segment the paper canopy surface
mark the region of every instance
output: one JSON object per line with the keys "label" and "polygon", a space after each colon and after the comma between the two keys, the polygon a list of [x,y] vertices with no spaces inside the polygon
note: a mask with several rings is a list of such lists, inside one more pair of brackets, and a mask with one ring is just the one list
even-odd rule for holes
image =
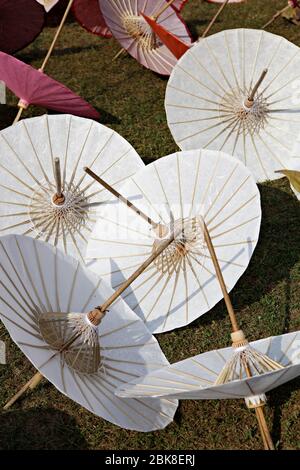
{"label": "paper canopy surface", "polygon": [[91,33],[107,38],[111,38],[112,34],[107,26],[102,14],[100,7],[100,2],[97,0],[74,0],[72,7],[72,11],[75,17],[80,24],[84,28]]}
{"label": "paper canopy surface", "polygon": [[297,377],[300,373],[300,332],[295,332],[251,342],[250,346],[283,365],[284,368],[258,376],[254,376],[250,378],[244,377],[222,385],[213,385],[225,364],[232,357],[233,349],[232,347],[210,351],[163,368],[153,372],[141,379],[134,379],[131,384],[123,384],[116,393],[121,396],[132,397],[169,397],[181,399],[233,399],[249,397],[265,393]]}
{"label": "paper canopy surface", "polygon": [[[0,236],[13,233],[24,234],[46,241],[61,248],[64,252],[82,260],[84,256],[86,244],[96,218],[96,213],[101,203],[109,200],[112,196],[88,178],[82,168],[88,166],[117,188],[138,170],[144,167],[143,162],[130,144],[116,132],[94,121],[67,115],[46,115],[24,120],[0,132],[0,187],[2,195],[0,205]],[[54,204],[52,199],[56,191],[53,165],[56,157],[60,158],[62,186],[66,201],[61,205]]]}
{"label": "paper canopy surface", "polygon": [[44,26],[44,9],[34,0],[0,0],[0,51],[9,53],[13,53],[24,48],[32,42],[41,32]]}
{"label": "paper canopy surface", "polygon": [[[115,38],[119,41],[122,47],[140,63],[146,67],[160,74],[169,75],[177,60],[168,49],[153,32],[151,28],[140,13],[144,13],[148,16],[153,16],[166,4],[165,0],[158,0],[153,2],[142,0],[101,0],[100,4],[102,13],[107,24]],[[187,43],[191,45],[191,39],[186,26],[183,20],[173,8],[169,7],[159,17],[157,21],[169,31],[174,34]]]}
{"label": "paper canopy surface", "polygon": [[92,119],[99,119],[100,115],[93,107],[84,100],[62,84],[51,78],[44,73],[7,54],[0,52],[0,80],[4,81],[6,85],[15,95],[21,99],[25,106],[30,104],[34,104],[43,107],[60,112],[68,113]]}
{"label": "paper canopy surface", "polygon": [[[170,155],[148,165],[133,176],[119,191],[148,216],[171,230],[173,225],[177,226],[185,220],[185,241],[179,238],[124,292],[123,297],[128,304],[146,323],[150,331],[158,333],[171,330],[188,324],[211,309],[223,297],[221,292],[203,235],[201,217],[205,220],[217,253],[227,287],[231,290],[248,265],[259,236],[261,213],[259,192],[249,170],[239,161],[221,152],[206,150],[181,152]],[[99,212],[99,217],[88,243],[86,259],[97,274],[110,281],[114,289],[135,270],[152,252],[161,243],[158,235],[147,223],[120,201],[116,201]]]}
{"label": "paper canopy surface", "polygon": [[58,2],[60,0],[35,0],[44,7],[47,12],[51,10]]}
{"label": "paper canopy surface", "polygon": [[[299,86],[300,66],[300,57],[299,48],[282,37],[260,30],[240,29],[222,31],[196,43],[178,62],[172,73],[167,86],[165,102],[168,124],[174,139],[181,149],[205,148],[221,150],[240,159],[251,170],[257,182],[281,177],[274,172],[280,167],[285,167],[286,158],[291,157],[295,137],[299,133],[300,115]],[[267,75],[259,88],[251,108],[244,107],[245,102],[264,69],[268,69]]]}
{"label": "paper canopy surface", "polygon": [[47,312],[72,312],[85,313],[104,302],[113,292],[106,283],[90,272],[74,259],[63,255],[60,251],[50,245],[28,237],[12,235],[0,238],[0,255],[1,259],[0,280],[0,316],[12,338],[37,369],[63,393],[93,413],[111,422],[127,429],[142,431],[150,431],[162,428],[171,422],[177,407],[177,402],[173,400],[129,400],[117,398],[114,393],[117,387],[131,379],[168,364],[156,340],[148,331],[141,320],[131,311],[121,299],[114,303],[98,327],[101,362],[98,371],[92,374],[83,374],[76,371],[64,362],[62,353],[50,348],[41,335],[39,327],[39,317]]}

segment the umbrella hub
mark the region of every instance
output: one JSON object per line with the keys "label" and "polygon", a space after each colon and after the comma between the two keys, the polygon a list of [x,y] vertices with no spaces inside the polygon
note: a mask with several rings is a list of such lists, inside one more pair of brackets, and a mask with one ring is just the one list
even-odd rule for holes
{"label": "umbrella hub", "polygon": [[[205,254],[206,248],[204,239],[202,219],[197,217],[180,219],[173,221],[167,225],[169,232],[181,232],[179,236],[154,260],[154,264],[159,272],[171,274],[181,269],[185,271],[187,266],[189,263],[189,257],[197,256],[198,259]],[[154,240],[152,251],[154,252],[158,250],[161,245],[165,240],[161,238],[158,238]]]}
{"label": "umbrella hub", "polygon": [[159,39],[153,31],[150,26],[144,18],[140,15],[124,15],[122,21],[123,21],[123,25],[129,35],[134,39],[138,41],[141,46],[145,49],[149,51],[155,49],[161,45],[161,43]]}
{"label": "umbrella hub", "polygon": [[223,119],[225,124],[239,134],[252,135],[258,134],[266,125],[268,120],[268,105],[267,101],[262,94],[257,94],[249,106],[246,105],[249,94],[248,90],[243,91],[238,89],[234,90],[231,90],[223,96],[219,106],[219,112],[221,119]]}
{"label": "umbrella hub", "polygon": [[40,236],[54,233],[59,237],[63,232],[70,231],[74,233],[87,224],[89,217],[88,201],[83,191],[72,183],[71,184],[65,183],[63,194],[63,198],[59,199],[60,204],[55,203],[53,199],[56,197],[55,187],[48,182],[43,181],[33,193],[28,207],[28,211],[32,225],[32,230],[36,231]]}
{"label": "umbrella hub", "polygon": [[67,364],[72,369],[84,374],[92,374],[97,372],[101,365],[101,361],[99,339],[97,327],[90,322],[87,315],[83,313],[73,313],[51,312],[43,314],[39,317],[39,327],[41,335],[47,344],[53,349],[60,352],[63,363]]}

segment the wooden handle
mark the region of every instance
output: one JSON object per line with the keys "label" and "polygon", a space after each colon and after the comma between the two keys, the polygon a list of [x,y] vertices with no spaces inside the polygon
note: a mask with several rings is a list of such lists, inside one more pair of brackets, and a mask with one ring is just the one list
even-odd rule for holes
{"label": "wooden handle", "polygon": [[42,379],[43,377],[41,373],[37,372],[18,392],[7,402],[3,408],[5,410],[9,409],[26,391],[26,390],[30,388],[34,388]]}
{"label": "wooden handle", "polygon": [[154,20],[155,21],[159,20],[158,19],[165,10],[167,10],[167,8],[173,4],[175,0],[169,0],[157,13],[152,16]]}
{"label": "wooden handle", "polygon": [[290,7],[289,5],[283,8],[283,9],[279,11],[260,29],[264,29],[271,24],[278,18],[282,15],[281,14],[288,10]]}
{"label": "wooden handle", "polygon": [[232,327],[233,332],[239,331],[239,328],[235,313],[228,293],[222,273],[215,251],[208,229],[205,222],[203,220],[203,228],[205,241],[209,251],[216,273],[223,295],[229,316],[231,321]]}
{"label": "wooden handle", "polygon": [[55,157],[54,162],[54,175],[56,186],[56,193],[53,198],[53,202],[57,205],[62,205],[65,199],[64,196],[62,192],[61,171],[60,164],[60,159]]}
{"label": "wooden handle", "polygon": [[217,12],[214,16],[205,30],[201,36],[200,40],[201,39],[205,38],[212,27],[216,21],[219,16],[222,12],[226,5],[228,4],[229,0],[225,0],[220,7]]}
{"label": "wooden handle", "polygon": [[268,69],[264,69],[261,75],[256,83],[253,88],[252,91],[249,96],[245,103],[245,104],[247,107],[251,107],[252,106],[254,102],[254,98],[257,91],[259,87],[263,81],[265,77],[268,72]]}
{"label": "wooden handle", "polygon": [[138,208],[126,198],[123,196],[115,189],[111,186],[105,181],[97,175],[91,170],[85,166],[84,171],[96,181],[100,184],[112,194],[131,209],[138,215],[141,217],[155,229],[159,228],[160,224],[152,220],[151,218]]}
{"label": "wooden handle", "polygon": [[66,9],[62,19],[54,37],[48,51],[42,64],[39,70],[43,72],[46,66],[55,46],[57,41],[65,22],[74,0],[69,0],[69,2]]}
{"label": "wooden handle", "polygon": [[93,311],[94,324],[98,324],[101,320],[103,316],[103,314],[114,301],[135,281],[147,268],[169,245],[173,242],[175,238],[184,231],[181,229],[171,235],[166,241],[162,242],[158,249],[154,251],[150,257],[120,286],[108,300],[100,306],[94,309],[100,311],[96,316]]}

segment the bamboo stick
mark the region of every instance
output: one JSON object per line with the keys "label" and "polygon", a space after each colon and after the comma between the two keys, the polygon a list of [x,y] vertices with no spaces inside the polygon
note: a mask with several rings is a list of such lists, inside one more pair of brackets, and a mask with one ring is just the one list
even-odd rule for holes
{"label": "bamboo stick", "polygon": [[32,389],[41,381],[43,377],[41,373],[37,372],[18,392],[7,402],[3,408],[5,410],[9,409],[29,388]]}
{"label": "bamboo stick", "polygon": [[24,109],[25,109],[24,107],[20,106],[19,105],[19,109],[15,118],[13,122],[13,124],[17,123],[20,119]]}
{"label": "bamboo stick", "polygon": [[203,228],[205,241],[207,245],[216,273],[223,295],[229,316],[232,326],[233,333],[240,330],[234,310],[226,287],[222,272],[218,261],[212,241],[206,224],[203,219]]}
{"label": "bamboo stick", "polygon": [[245,106],[249,108],[253,106],[254,100],[255,95],[259,87],[265,78],[268,72],[268,69],[264,69],[255,85],[254,86],[248,98],[245,102]]}
{"label": "bamboo stick", "polygon": [[212,19],[207,27],[203,33],[200,38],[201,39],[205,38],[211,29],[212,27],[215,23],[219,16],[222,12],[226,5],[228,4],[229,0],[225,0],[220,7],[217,12]]}
{"label": "bamboo stick", "polygon": [[153,17],[154,21],[157,21],[160,16],[167,10],[167,8],[173,4],[175,0],[169,0],[157,13],[152,16],[152,19]]}
{"label": "bamboo stick", "polygon": [[158,223],[153,220],[146,214],[141,210],[136,207],[133,203],[123,196],[116,190],[105,181],[97,175],[90,169],[85,166],[84,171],[117,198],[123,203],[131,209],[139,216],[152,226],[158,233],[160,237],[166,234],[166,228],[162,224]]}
{"label": "bamboo stick", "polygon": [[283,14],[281,13],[283,13],[289,9],[291,7],[288,5],[282,9],[275,14],[261,29],[264,29],[271,24],[278,18]]}
{"label": "bamboo stick", "polygon": [[74,0],[69,0],[69,2],[66,9],[59,26],[56,32],[48,51],[41,66],[39,70],[43,72],[50,58],[52,53],[60,34],[66,20],[69,12],[72,6]]}

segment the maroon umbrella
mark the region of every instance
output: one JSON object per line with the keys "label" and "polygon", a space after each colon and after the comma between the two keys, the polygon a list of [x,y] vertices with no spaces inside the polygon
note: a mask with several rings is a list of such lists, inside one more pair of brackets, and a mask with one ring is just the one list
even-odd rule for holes
{"label": "maroon umbrella", "polygon": [[43,28],[45,17],[44,8],[34,0],[0,0],[0,50],[9,53],[13,53],[25,47],[29,44],[39,35]]}
{"label": "maroon umbrella", "polygon": [[72,114],[83,117],[97,119],[100,117],[98,112],[84,100],[65,86],[49,77],[44,73],[7,54],[0,52],[0,80],[4,81],[6,85],[20,100],[18,104],[20,109],[15,121],[16,122],[19,118],[23,109],[26,109],[31,103],[40,106],[60,112]]}
{"label": "maroon umbrella", "polygon": [[107,26],[101,11],[98,0],[74,0],[72,8],[73,13],[75,17],[79,24],[89,32],[107,38],[111,38],[112,34]]}

